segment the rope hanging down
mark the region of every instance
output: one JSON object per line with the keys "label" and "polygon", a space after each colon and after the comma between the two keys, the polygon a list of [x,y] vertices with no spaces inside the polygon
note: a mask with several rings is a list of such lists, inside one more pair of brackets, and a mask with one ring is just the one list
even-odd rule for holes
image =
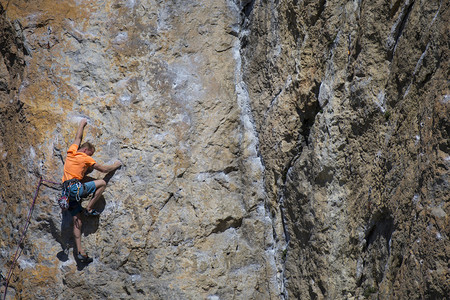
{"label": "rope hanging down", "polygon": [[22,231],[20,239],[18,244],[9,270],[7,275],[5,279],[6,279],[4,294],[3,299],[4,300],[6,299],[7,291],[8,286],[14,269],[17,261],[21,254],[23,250],[20,246],[23,242],[25,238],[26,233],[29,226],[32,213],[34,209],[39,190],[43,182],[46,182],[52,184],[57,184],[59,185],[61,183],[58,183],[46,180],[41,177],[40,178],[40,179],[36,189],[35,192],[31,206],[29,210],[26,222]]}

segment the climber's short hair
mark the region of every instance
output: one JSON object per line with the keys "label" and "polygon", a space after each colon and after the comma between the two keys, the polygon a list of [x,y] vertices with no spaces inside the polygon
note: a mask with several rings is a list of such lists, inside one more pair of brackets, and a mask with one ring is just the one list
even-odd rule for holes
{"label": "climber's short hair", "polygon": [[82,144],[79,149],[83,149],[84,148],[93,152],[95,152],[95,148],[94,145],[89,142],[86,142]]}

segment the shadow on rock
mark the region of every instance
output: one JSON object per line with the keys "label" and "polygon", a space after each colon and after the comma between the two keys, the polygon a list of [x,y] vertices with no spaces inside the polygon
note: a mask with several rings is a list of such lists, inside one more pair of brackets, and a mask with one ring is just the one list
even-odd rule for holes
{"label": "shadow on rock", "polygon": [[[81,217],[82,219],[82,232],[84,236],[88,236],[90,234],[95,233],[98,229],[99,225],[100,215],[98,216],[85,216],[83,213]],[[97,211],[101,213],[104,211],[106,204],[105,197],[101,196],[96,203],[93,208],[97,210]]]}
{"label": "shadow on rock", "polygon": [[73,224],[72,217],[69,211],[63,211],[62,213],[61,224],[61,235],[59,241],[61,245],[62,250],[56,254],[57,258],[61,261],[64,262],[68,260],[68,250],[74,245],[73,236]]}
{"label": "shadow on rock", "polygon": [[[84,236],[88,236],[90,234],[95,233],[98,229],[100,216],[86,216],[82,215],[82,219],[83,227],[82,231],[84,235]],[[93,206],[94,209],[101,213],[105,210],[106,202],[104,196],[102,195]],[[114,175],[116,171],[115,169],[114,171],[107,173],[103,179],[104,180],[108,183]],[[83,182],[88,182],[96,179],[89,176],[85,176]],[[91,198],[87,199],[88,203]]]}
{"label": "shadow on rock", "polygon": [[69,259],[68,255],[65,250],[61,250],[61,251],[56,254],[58,255],[56,255],[59,260],[63,262],[65,262],[69,260]]}

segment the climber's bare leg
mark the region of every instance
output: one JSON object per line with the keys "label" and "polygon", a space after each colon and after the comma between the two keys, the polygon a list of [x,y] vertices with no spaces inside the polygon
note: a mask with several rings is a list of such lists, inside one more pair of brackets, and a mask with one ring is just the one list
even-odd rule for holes
{"label": "climber's bare leg", "polygon": [[82,254],[82,255],[86,255],[85,251],[84,250],[81,245],[81,231],[82,225],[81,216],[79,212],[77,215],[73,216],[73,231],[76,247],[78,252]]}
{"label": "climber's bare leg", "polygon": [[87,212],[88,211],[91,211],[93,207],[100,197],[106,188],[106,181],[102,179],[98,179],[100,180],[94,180],[95,186],[96,186],[96,190],[94,193],[94,195],[86,207]]}

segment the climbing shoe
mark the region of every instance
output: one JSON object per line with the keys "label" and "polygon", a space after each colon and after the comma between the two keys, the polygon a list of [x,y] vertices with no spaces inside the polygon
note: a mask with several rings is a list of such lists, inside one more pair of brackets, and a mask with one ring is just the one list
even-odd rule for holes
{"label": "climbing shoe", "polygon": [[91,209],[89,212],[86,208],[84,211],[84,214],[87,216],[96,216],[100,215],[100,212],[99,212],[94,209]]}
{"label": "climbing shoe", "polygon": [[80,262],[85,263],[90,263],[94,260],[86,254],[87,255],[83,255],[80,253],[78,253],[77,257]]}

